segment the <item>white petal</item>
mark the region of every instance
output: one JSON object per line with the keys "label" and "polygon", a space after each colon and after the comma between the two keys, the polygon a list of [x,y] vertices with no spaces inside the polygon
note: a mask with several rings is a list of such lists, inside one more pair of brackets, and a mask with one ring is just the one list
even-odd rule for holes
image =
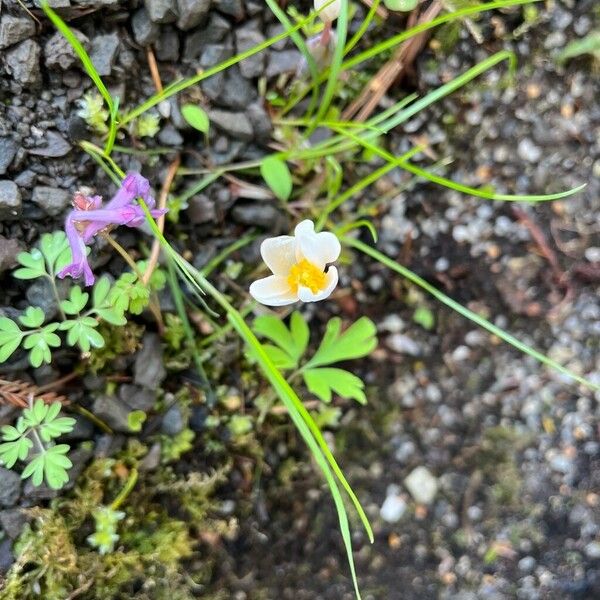
{"label": "white petal", "polygon": [[281,306],[291,304],[298,301],[298,296],[292,290],[286,278],[280,276],[274,275],[254,281],[251,285],[249,291],[254,299],[263,304],[270,306]]}
{"label": "white petal", "polygon": [[317,11],[326,4],[329,5],[319,13],[320,18],[325,22],[331,22],[336,19],[339,15],[341,8],[341,0],[335,0],[331,3],[330,0],[314,0],[314,6]]}
{"label": "white petal", "polygon": [[291,267],[296,261],[295,251],[296,247],[296,241],[294,237],[290,236],[279,236],[274,238],[267,238],[262,242],[260,250],[262,258],[272,272],[276,275],[287,276]]}
{"label": "white petal", "polygon": [[312,292],[309,288],[301,286],[298,290],[298,296],[301,301],[306,302],[315,302],[327,298],[333,291],[337,285],[338,281],[338,270],[334,267],[329,267],[326,277],[326,285],[324,289],[315,293]]}
{"label": "white petal", "polygon": [[336,261],[341,251],[341,246],[339,240],[333,233],[327,232],[315,233],[313,224],[311,220],[306,220],[299,223],[295,230],[296,239],[298,243],[296,249],[296,256],[297,260],[306,259],[320,268],[324,268],[326,264]]}

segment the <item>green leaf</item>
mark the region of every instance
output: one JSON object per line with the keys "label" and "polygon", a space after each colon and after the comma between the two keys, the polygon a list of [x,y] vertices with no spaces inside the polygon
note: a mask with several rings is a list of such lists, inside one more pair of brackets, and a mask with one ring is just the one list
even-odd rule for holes
{"label": "green leaf", "polygon": [[181,114],[184,119],[189,125],[205,134],[208,134],[210,126],[210,121],[206,112],[199,106],[191,104],[186,104],[181,107]]}
{"label": "green leaf", "polygon": [[295,351],[294,358],[299,360],[305,352],[310,338],[310,331],[308,325],[299,311],[294,311],[291,316],[290,321],[290,330],[295,346]]}
{"label": "green leaf", "polygon": [[140,432],[143,424],[146,420],[147,416],[145,412],[141,410],[134,410],[129,413],[127,417],[129,430],[133,432]]}
{"label": "green leaf", "polygon": [[419,0],[384,0],[384,3],[387,8],[392,11],[400,11],[405,12],[412,11],[418,4]]}
{"label": "green leaf", "polygon": [[[75,419],[68,417],[59,417],[47,423],[42,423],[39,427],[39,432],[40,436],[45,443],[64,434],[72,431],[76,423]],[[59,410],[61,405],[57,402]]]}
{"label": "green leaf", "polygon": [[41,326],[45,319],[45,315],[42,309],[38,307],[29,306],[26,310],[24,314],[19,317],[19,321],[24,325],[30,328],[37,328]]}
{"label": "green leaf", "polygon": [[99,317],[110,324],[118,326],[122,326],[126,324],[127,320],[122,313],[119,312],[115,309],[98,309],[96,312]]}
{"label": "green leaf", "polygon": [[236,414],[231,417],[228,424],[228,427],[233,437],[239,437],[248,433],[252,430],[253,420],[247,415],[238,415]]}
{"label": "green leaf", "polygon": [[366,404],[367,400],[364,391],[364,383],[359,377],[343,369],[335,368],[318,368],[306,370],[303,374],[304,380],[309,391],[317,396],[325,402],[331,402],[332,391],[345,399],[353,399],[362,404]]}
{"label": "green leaf", "polygon": [[21,477],[24,479],[31,477],[34,486],[38,487],[42,484],[44,476],[44,465],[45,461],[44,454],[41,454],[34,457],[25,468],[22,473]]}
{"label": "green leaf", "polygon": [[18,269],[13,273],[13,276],[19,279],[31,279],[43,276],[47,274],[45,266],[44,256],[39,249],[35,248],[30,253],[24,252],[20,253],[16,256],[17,260],[24,268]]}
{"label": "green leaf", "polygon": [[28,454],[30,449],[33,445],[32,441],[26,437],[21,437],[14,441],[10,441],[0,444],[0,461],[7,468],[11,469],[18,460],[25,460]]}
{"label": "green leaf", "polygon": [[85,307],[89,298],[89,294],[87,292],[83,292],[79,286],[73,286],[70,291],[69,299],[63,300],[60,304],[66,315],[78,315]]}
{"label": "green leaf", "polygon": [[94,286],[93,291],[93,306],[96,308],[100,308],[108,297],[110,291],[111,283],[107,276],[103,276],[98,280]]}
{"label": "green leaf", "polygon": [[600,30],[597,29],[592,31],[584,37],[580,39],[573,40],[557,55],[556,60],[559,64],[563,63],[570,59],[586,54],[590,54],[600,61]]}
{"label": "green leaf", "polygon": [[17,324],[17,323],[6,317],[0,317],[0,332],[17,333],[21,332]]}
{"label": "green leaf", "polygon": [[52,489],[61,489],[68,480],[67,468],[72,467],[72,462],[65,455],[71,448],[65,444],[60,444],[49,448],[42,453],[35,456],[25,468],[22,474],[23,480],[31,476],[34,487],[40,486],[45,478],[47,485]]}
{"label": "green leaf", "polygon": [[310,368],[365,356],[371,353],[377,347],[376,328],[373,322],[367,317],[361,318],[341,333],[341,318],[335,317],[328,322],[323,339],[316,353],[308,362],[306,366]]}
{"label": "green leaf", "polygon": [[[0,334],[0,363],[5,362],[15,351],[21,343],[24,334],[11,334],[7,333],[5,334]],[[4,335],[9,336],[5,338]]]}
{"label": "green leaf", "polygon": [[287,201],[290,197],[292,192],[293,186],[291,174],[286,163],[276,156],[269,156],[262,160],[260,166],[261,175],[269,187],[273,192],[277,198],[283,201]]}
{"label": "green leaf", "polygon": [[21,432],[13,426],[9,425],[4,425],[0,430],[2,433],[2,441],[13,441],[17,439],[21,436]]}
{"label": "green leaf", "polygon": [[83,352],[89,352],[92,347],[96,348],[100,348],[104,346],[104,339],[100,333],[95,329],[98,325],[97,321],[90,317],[83,317],[77,320],[66,321],[60,324],[60,330],[67,330],[67,343],[71,346],[78,345]]}
{"label": "green leaf", "polygon": [[57,232],[43,234],[40,241],[40,249],[45,258],[48,273],[52,275],[58,271],[57,262],[60,256],[67,251],[69,252],[69,260],[70,258],[70,250],[67,238],[63,231],[55,231]]}
{"label": "green leaf", "polygon": [[277,368],[284,369],[292,369],[297,366],[297,362],[287,352],[276,346],[269,344],[263,344],[263,349]]}
{"label": "green leaf", "polygon": [[435,318],[433,312],[429,309],[425,307],[418,307],[415,311],[413,315],[413,321],[421,326],[425,329],[429,331],[433,329],[435,325]]}

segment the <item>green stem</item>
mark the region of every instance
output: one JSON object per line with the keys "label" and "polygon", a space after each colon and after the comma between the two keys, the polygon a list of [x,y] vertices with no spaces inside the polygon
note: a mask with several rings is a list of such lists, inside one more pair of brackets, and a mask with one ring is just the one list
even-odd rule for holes
{"label": "green stem", "polygon": [[122,504],[127,498],[133,489],[138,479],[138,472],[136,468],[132,468],[130,472],[129,476],[125,485],[110,506],[111,510],[115,511],[119,509]]}

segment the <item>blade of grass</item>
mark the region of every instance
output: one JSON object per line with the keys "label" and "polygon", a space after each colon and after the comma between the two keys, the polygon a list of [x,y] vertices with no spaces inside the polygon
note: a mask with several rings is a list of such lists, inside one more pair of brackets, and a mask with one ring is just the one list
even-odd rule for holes
{"label": "blade of grass", "polygon": [[340,12],[337,21],[337,26],[336,31],[337,39],[335,48],[332,59],[326,86],[316,115],[312,124],[305,133],[305,137],[308,138],[327,114],[337,86],[339,81],[339,75],[344,55],[348,24],[348,0],[340,0]]}
{"label": "blade of grass", "polygon": [[110,156],[112,152],[115,143],[118,127],[118,118],[119,98],[116,98],[111,111],[109,125],[109,131],[107,139],[104,150],[104,156]]}
{"label": "blade of grass", "polygon": [[389,165],[397,166],[417,176],[447,188],[462,193],[490,200],[512,202],[524,202],[531,203],[546,202],[571,196],[585,188],[586,183],[566,191],[543,195],[521,195],[499,194],[467,186],[453,181],[444,177],[436,175],[413,165],[406,160],[405,156],[397,157],[377,146],[343,129],[336,127],[331,127],[332,130],[356,142],[387,161]]}
{"label": "blade of grass", "polygon": [[[342,71],[350,69],[376,56],[380,53],[390,49],[398,45],[404,41],[423,32],[441,25],[461,18],[470,15],[488,11],[498,8],[504,8],[537,2],[542,0],[497,0],[495,1],[471,6],[449,13],[440,16],[428,22],[417,25],[401,33],[373,46],[367,50],[344,62],[341,66]],[[293,102],[286,106],[284,114],[292,110],[295,105],[303,99],[307,92],[296,97]],[[319,79],[320,83],[326,80],[329,74],[327,69],[321,75]]]}
{"label": "blade of grass", "polygon": [[283,10],[279,6],[275,0],[265,0],[270,9],[283,26],[304,57],[308,66],[311,77],[312,98],[307,110],[306,116],[309,117],[313,114],[319,100],[319,75],[316,63],[304,40],[303,36],[297,31],[293,30],[293,25]]}
{"label": "blade of grass", "polygon": [[132,110],[122,117],[120,125],[122,127],[162,101],[214,75],[219,73],[243,60],[256,54],[285,39],[308,23],[314,19],[314,14],[300,21],[288,30],[282,33],[272,37],[248,50],[238,54],[207,70],[194,76],[180,81],[174,82],[168,86],[160,93],[154,95]]}
{"label": "blade of grass", "polygon": [[345,237],[341,240],[348,246],[358,250],[376,260],[420,287],[439,301],[517,349],[552,369],[595,391],[600,390],[599,386],[576,374],[540,352],[522,342],[518,339],[485,319],[476,313],[464,307],[459,303],[446,295],[418,275],[372,247],[356,239]]}
{"label": "blade of grass", "polygon": [[350,40],[346,45],[344,51],[344,55],[348,54],[356,45],[360,41],[370,25],[376,14],[377,8],[379,7],[381,0],[373,0],[370,9],[365,18],[358,29]]}
{"label": "blade of grass", "polygon": [[73,48],[86,72],[95,85],[101,95],[105,101],[109,112],[111,122],[108,131],[112,131],[116,126],[117,121],[115,104],[117,104],[112,97],[101,78],[87,52],[81,43],[68,26],[62,19],[49,5],[47,0],[43,0],[41,4],[42,10]]}

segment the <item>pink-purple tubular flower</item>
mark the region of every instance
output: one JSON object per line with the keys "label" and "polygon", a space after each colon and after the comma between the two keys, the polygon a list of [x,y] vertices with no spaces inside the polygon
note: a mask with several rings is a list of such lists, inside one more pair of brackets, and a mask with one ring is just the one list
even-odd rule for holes
{"label": "pink-purple tubular flower", "polygon": [[110,226],[124,225],[130,227],[138,227],[143,224],[145,217],[143,209],[133,201],[137,198],[142,198],[150,210],[151,215],[156,218],[164,214],[166,210],[154,210],[155,202],[150,193],[150,185],[147,179],[136,173],[129,173],[123,181],[120,188],[113,198],[103,208],[101,196],[85,196],[81,193],[77,193],[74,200],[74,210],[69,213],[65,222],[65,231],[72,251],[72,262],[58,273],[58,277],[63,278],[68,275],[74,278],[83,276],[86,287],[94,284],[94,277],[87,260],[87,244],[101,231]]}

